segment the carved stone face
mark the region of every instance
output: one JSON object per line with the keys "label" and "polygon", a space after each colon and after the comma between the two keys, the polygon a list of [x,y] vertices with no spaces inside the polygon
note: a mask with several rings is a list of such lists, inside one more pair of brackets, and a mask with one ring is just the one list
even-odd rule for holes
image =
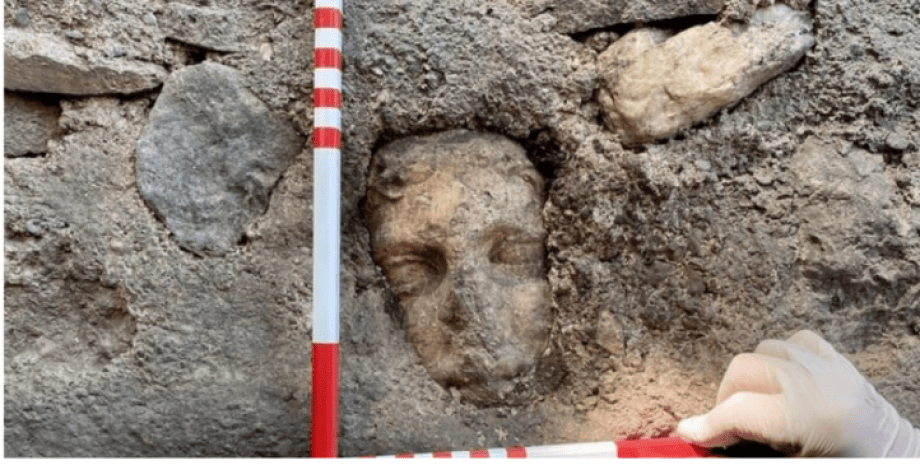
{"label": "carved stone face", "polygon": [[[525,157],[523,149],[507,139],[462,132],[458,143],[442,144],[435,139],[420,138],[402,148],[415,153],[414,161],[404,163],[400,173],[388,173],[398,179],[399,193],[387,201],[372,201],[369,194],[368,213],[374,257],[404,310],[407,333],[430,375],[443,386],[457,388],[464,399],[482,405],[506,401],[520,377],[530,371],[547,345],[551,323],[548,285],[545,279],[544,244],[546,235],[541,214],[543,180]],[[453,156],[425,156],[424,150],[455,152]],[[374,180],[386,178],[372,173],[368,188],[373,189]],[[511,173],[501,174],[499,166],[512,166]],[[378,171],[391,169],[378,165]]]}

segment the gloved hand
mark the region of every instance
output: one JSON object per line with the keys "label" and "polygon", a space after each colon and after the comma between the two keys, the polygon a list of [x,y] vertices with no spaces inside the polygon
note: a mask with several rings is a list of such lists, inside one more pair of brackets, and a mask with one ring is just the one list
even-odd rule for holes
{"label": "gloved hand", "polygon": [[903,457],[920,456],[920,432],[899,416],[893,407],[885,401],[849,361],[813,332],[803,329],[785,341],[767,340],[760,343],[753,354],[748,353],[737,355],[730,364],[723,378],[717,395],[716,406],[706,414],[686,419],[679,423],[676,433],[684,439],[704,447],[724,447],[746,439],[767,444],[780,451],[808,456],[840,456]]}

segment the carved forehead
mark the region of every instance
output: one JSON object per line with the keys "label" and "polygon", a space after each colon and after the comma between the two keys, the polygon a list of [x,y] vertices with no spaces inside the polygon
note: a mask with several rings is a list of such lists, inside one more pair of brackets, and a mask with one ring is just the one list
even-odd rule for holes
{"label": "carved forehead", "polygon": [[542,200],[531,185],[520,176],[504,177],[483,168],[470,176],[461,176],[449,165],[429,175],[426,179],[406,186],[402,190],[402,195],[397,199],[378,203],[373,213],[374,220],[370,222],[370,232],[375,244],[420,240],[440,242],[445,241],[462,248],[467,242],[478,243],[497,228],[504,231],[511,231],[532,238],[541,238],[544,234],[542,215]]}
{"label": "carved forehead", "polygon": [[525,151],[519,144],[505,137],[493,134],[479,133],[463,130],[454,130],[427,136],[408,137],[384,146],[375,155],[368,174],[368,189],[392,200],[399,198],[401,189],[408,185],[424,181],[433,173],[448,167],[459,175],[485,170],[504,176],[515,176],[523,178],[533,185],[538,194],[542,196],[544,181],[527,158]]}
{"label": "carved forehead", "polygon": [[375,244],[379,245],[383,242],[404,241],[425,237],[456,238],[468,235],[474,239],[487,230],[500,225],[513,226],[522,233],[537,237],[543,235],[542,210],[544,181],[527,158],[522,146],[502,136],[464,131],[452,131],[429,136],[408,138],[386,146],[377,153],[369,174],[367,199],[365,205],[369,228]]}

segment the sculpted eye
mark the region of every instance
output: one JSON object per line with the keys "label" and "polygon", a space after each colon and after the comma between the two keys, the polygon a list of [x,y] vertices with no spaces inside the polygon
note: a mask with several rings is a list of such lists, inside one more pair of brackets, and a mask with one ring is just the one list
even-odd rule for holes
{"label": "sculpted eye", "polygon": [[494,263],[513,265],[539,265],[543,263],[544,255],[543,244],[539,241],[525,241],[503,240],[497,244],[491,253],[490,259]]}
{"label": "sculpted eye", "polygon": [[418,296],[425,293],[434,281],[437,274],[437,270],[425,261],[421,259],[401,259],[401,260],[388,264],[386,268],[386,272],[389,284],[398,297]]}
{"label": "sculpted eye", "polygon": [[383,270],[391,289],[401,299],[411,297],[415,297],[426,294],[437,288],[446,273],[447,266],[443,252],[438,245],[421,244],[414,242],[396,242],[382,246],[379,250],[379,255],[375,257]]}

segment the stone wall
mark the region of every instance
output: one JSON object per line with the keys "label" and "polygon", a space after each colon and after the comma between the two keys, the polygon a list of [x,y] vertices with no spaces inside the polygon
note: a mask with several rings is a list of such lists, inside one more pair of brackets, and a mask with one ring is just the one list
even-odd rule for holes
{"label": "stone wall", "polygon": [[[731,46],[730,39],[791,24],[762,20],[768,1],[747,1],[346,0],[342,190],[342,331],[340,451],[343,456],[664,436],[684,417],[710,409],[721,374],[733,355],[802,328],[817,330],[851,359],[905,418],[920,426],[920,44],[920,5],[910,1],[830,0],[784,2],[796,16],[803,49],[790,54],[767,44],[760,55]],[[312,3],[252,0],[171,1],[5,0],[5,101],[4,435],[6,456],[306,456],[309,450],[312,223]],[[558,388],[525,405],[473,406],[431,380],[408,342],[397,301],[370,255],[369,235],[361,209],[371,155],[388,141],[455,128],[497,133],[519,142],[549,185],[543,213],[554,320],[551,337]],[[611,52],[652,31],[667,39],[652,45],[681,50],[733,50],[741,66],[713,84],[746,82],[744,91],[664,132],[638,137],[609,113],[617,108],[622,76],[641,76],[634,59]],[[676,60],[661,75],[719,71],[719,53],[712,51],[689,64]],[[674,83],[655,86],[673,98]],[[759,68],[743,60],[774,60]]]}

